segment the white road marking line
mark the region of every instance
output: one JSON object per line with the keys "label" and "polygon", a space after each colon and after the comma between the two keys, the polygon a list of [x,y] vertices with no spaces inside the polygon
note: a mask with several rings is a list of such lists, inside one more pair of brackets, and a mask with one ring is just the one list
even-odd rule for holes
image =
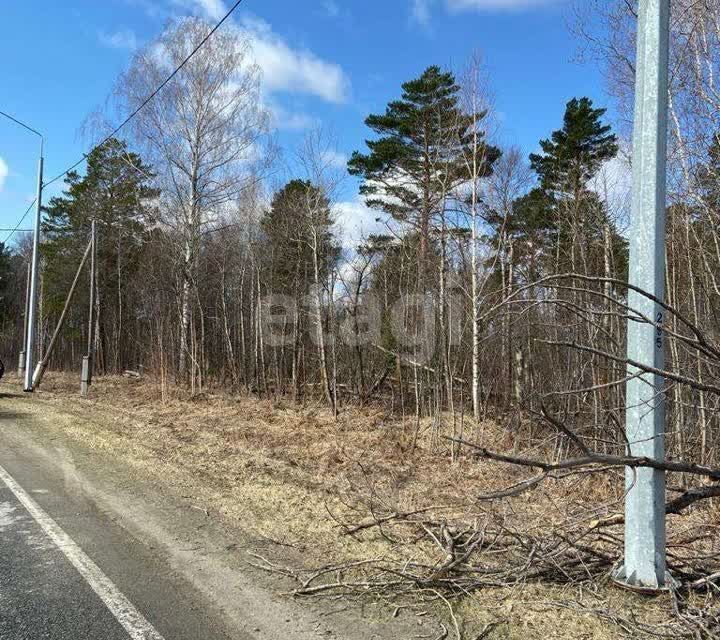
{"label": "white road marking line", "polygon": [[165,640],[90,558],[82,550],[61,528],[48,514],[44,512],[11,476],[0,465],[0,478],[40,526],[46,534],[74,566],[133,640]]}

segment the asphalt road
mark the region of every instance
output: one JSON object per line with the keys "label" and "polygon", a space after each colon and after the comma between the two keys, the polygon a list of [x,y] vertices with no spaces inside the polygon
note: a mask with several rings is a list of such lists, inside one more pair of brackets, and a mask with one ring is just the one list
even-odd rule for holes
{"label": "asphalt road", "polygon": [[0,639],[5,640],[86,640],[211,640],[244,639],[250,636],[230,633],[224,624],[222,615],[206,597],[198,592],[173,569],[155,549],[127,532],[80,493],[70,490],[61,466],[56,467],[7,442],[0,444]]}
{"label": "asphalt road", "polygon": [[[397,612],[379,602],[359,608],[327,599],[294,600],[287,595],[296,585],[294,579],[256,567],[259,558],[270,558],[280,566],[298,566],[304,561],[304,550],[250,534],[233,519],[210,507],[203,479],[157,460],[161,475],[147,472],[154,453],[145,459],[142,447],[115,437],[104,422],[109,415],[98,408],[98,423],[92,423],[93,404],[74,406],[74,400],[24,394],[0,382],[0,640],[119,640],[402,640],[439,635],[435,619]],[[132,447],[127,456],[119,447]]]}

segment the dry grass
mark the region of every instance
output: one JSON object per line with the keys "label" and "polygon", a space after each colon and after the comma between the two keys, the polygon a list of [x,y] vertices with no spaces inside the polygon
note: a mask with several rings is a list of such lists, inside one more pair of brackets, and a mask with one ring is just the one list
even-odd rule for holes
{"label": "dry grass", "polygon": [[[153,467],[158,461],[193,474],[220,497],[232,498],[234,514],[269,535],[294,543],[308,537],[307,522],[323,523],[323,531],[314,531],[311,540],[337,547],[337,524],[329,518],[324,504],[343,513],[354,497],[369,492],[371,475],[373,490],[389,498],[399,509],[408,510],[431,504],[452,504],[469,499],[478,491],[500,486],[512,478],[512,472],[497,465],[448,462],[448,457],[433,453],[423,446],[430,429],[427,425],[416,450],[410,453],[414,425],[388,421],[380,410],[347,408],[336,422],[325,409],[292,407],[286,402],[208,393],[192,398],[178,391],[173,398],[161,403],[159,389],[137,380],[115,377],[97,378],[90,400],[76,398],[76,379],[55,374],[47,377],[39,397],[69,414],[64,428],[92,447],[118,449],[122,455]],[[309,508],[314,515],[308,519],[303,513]],[[282,522],[278,522],[277,512],[285,514]]]}
{"label": "dry grass", "polygon": [[[36,413],[47,429],[58,429],[84,446],[123,460],[129,468],[192,496],[197,505],[227,518],[249,534],[301,550],[309,566],[368,558],[399,558],[410,552],[419,557],[432,558],[434,551],[423,544],[408,552],[407,545],[391,545],[376,527],[355,537],[345,536],[339,522],[359,522],[368,516],[367,504],[374,503],[381,511],[409,511],[430,505],[442,506],[434,512],[439,519],[473,518],[476,495],[499,489],[523,478],[519,471],[506,466],[462,457],[452,463],[442,429],[423,424],[414,450],[414,424],[390,419],[377,409],[345,408],[336,422],[329,412],[317,407],[295,407],[286,402],[213,394],[192,397],[179,391],[163,400],[159,388],[143,381],[118,377],[97,378],[89,400],[77,398],[77,377],[49,374],[36,398],[49,410]],[[486,636],[492,638],[616,638],[624,630],[607,619],[607,610],[654,625],[668,619],[669,598],[647,599],[601,585],[589,589],[575,585],[518,584],[508,588],[487,589],[464,598],[455,608],[471,629],[482,629],[487,622],[502,622]],[[581,511],[587,517],[587,504],[599,504],[621,506],[622,489],[616,475],[585,476],[568,483],[553,483],[490,507],[507,522],[522,524],[524,532],[540,531]],[[516,444],[514,434],[503,426],[490,422],[481,426],[485,445],[498,450],[511,450]],[[676,519],[672,534],[681,536],[698,524],[692,519]],[[20,398],[25,409],[33,405]]]}

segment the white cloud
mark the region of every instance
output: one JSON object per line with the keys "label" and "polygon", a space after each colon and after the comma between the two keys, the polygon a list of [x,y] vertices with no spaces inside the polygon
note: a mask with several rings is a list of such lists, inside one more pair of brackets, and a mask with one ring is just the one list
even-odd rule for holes
{"label": "white cloud", "polygon": [[279,36],[273,32],[269,24],[259,19],[246,17],[240,21],[240,31],[251,39],[254,58],[263,71],[263,85],[270,92],[281,91],[313,95],[329,102],[342,103],[347,100],[350,83],[342,68],[337,64],[323,60],[308,50],[294,49]]}
{"label": "white cloud", "polygon": [[446,0],[448,8],[452,11],[473,10],[503,10],[524,9],[557,4],[566,0]]}
{"label": "white cloud", "polygon": [[9,172],[8,166],[2,158],[0,158],[0,191],[2,191],[4,184]]}
{"label": "white cloud", "polygon": [[[237,30],[239,36],[248,40],[251,46],[251,58],[262,71],[262,100],[271,114],[271,124],[275,129],[298,131],[310,129],[320,124],[319,119],[303,111],[291,110],[281,105],[276,94],[301,94],[313,96],[329,102],[339,104],[347,101],[350,88],[349,78],[338,64],[322,59],[311,51],[294,47],[273,31],[271,26],[263,20],[246,14],[225,27]],[[124,0],[127,2],[157,7],[156,2],[165,2],[166,9],[173,7],[191,12],[213,22],[225,15],[227,4],[222,0]],[[138,44],[131,32],[118,32],[114,34],[101,34],[101,39],[106,46],[132,48]],[[156,44],[151,46],[150,53],[163,68],[170,68],[170,61],[164,49]],[[335,17],[341,14],[340,6],[333,0],[325,0],[321,5],[329,16]]]}
{"label": "white cloud", "polygon": [[411,13],[412,20],[423,26],[428,26],[430,22],[431,14],[430,8],[433,0],[412,0]]}
{"label": "white cloud", "polygon": [[130,6],[140,8],[149,18],[156,19],[164,15],[164,9],[160,5],[158,0],[124,0],[124,2]]}
{"label": "white cloud", "polygon": [[180,6],[190,9],[194,9],[209,18],[216,21],[220,20],[227,12],[225,5],[223,0],[173,0],[174,3]]}
{"label": "white cloud", "polygon": [[[464,11],[506,11],[536,8],[567,2],[567,0],[444,0],[444,4],[449,11],[454,13]],[[431,8],[436,4],[436,0],[411,0],[411,16],[413,21],[427,28],[431,22]]]}
{"label": "white cloud", "polygon": [[[346,102],[350,83],[345,73],[339,65],[323,60],[310,51],[293,48],[274,32],[269,24],[263,20],[246,15],[238,21],[240,32],[251,39],[254,56],[257,63],[263,71],[263,85],[268,92],[281,91],[313,95],[334,103]],[[192,9],[212,20],[218,20],[226,14],[226,6],[223,0],[172,0],[175,4]],[[339,8],[333,0],[326,0],[323,6],[330,15]]]}
{"label": "white cloud", "polygon": [[348,157],[344,153],[332,150],[327,150],[322,155],[322,159],[325,164],[336,169],[347,169]]}
{"label": "white cloud", "polygon": [[272,124],[274,128],[285,130],[301,131],[314,128],[320,124],[318,119],[305,113],[290,111],[279,105],[271,102],[268,107],[272,117]]}
{"label": "white cloud", "polygon": [[112,32],[99,32],[98,37],[101,43],[105,46],[115,49],[120,49],[135,50],[139,44],[133,31],[125,29]]}
{"label": "white cloud", "polygon": [[597,175],[590,181],[589,188],[597,193],[600,198],[606,205],[611,216],[622,230],[627,225],[630,213],[632,197],[632,169],[627,155],[621,152],[614,158],[604,163]]}
{"label": "white cloud", "polygon": [[382,212],[368,208],[361,196],[356,196],[354,200],[339,202],[334,205],[335,222],[341,240],[344,247],[353,251],[370,235],[374,234],[387,233],[387,226],[378,218],[383,216]]}
{"label": "white cloud", "polygon": [[338,17],[340,13],[340,8],[334,0],[324,0],[323,7],[328,16],[333,17]]}

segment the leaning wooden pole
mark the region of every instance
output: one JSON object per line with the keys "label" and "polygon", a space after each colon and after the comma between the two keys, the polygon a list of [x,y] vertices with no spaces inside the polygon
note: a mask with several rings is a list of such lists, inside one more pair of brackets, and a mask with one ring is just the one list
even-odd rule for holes
{"label": "leaning wooden pole", "polygon": [[39,387],[52,354],[58,337],[62,328],[76,289],[79,279],[92,247],[92,239],[87,246],[66,299],[63,309],[49,344],[41,360],[36,367],[32,380],[32,388],[33,390]]}

